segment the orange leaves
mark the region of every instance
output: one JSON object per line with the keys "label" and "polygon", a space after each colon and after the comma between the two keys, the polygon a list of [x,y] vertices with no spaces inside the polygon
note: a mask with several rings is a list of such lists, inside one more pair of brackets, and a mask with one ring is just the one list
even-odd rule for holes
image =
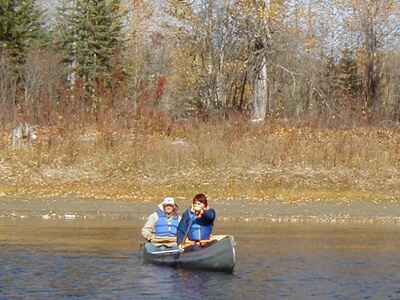
{"label": "orange leaves", "polygon": [[308,36],[307,38],[306,36],[305,43],[304,41],[306,49],[310,50],[316,48],[318,40],[317,42],[317,40],[315,36]]}

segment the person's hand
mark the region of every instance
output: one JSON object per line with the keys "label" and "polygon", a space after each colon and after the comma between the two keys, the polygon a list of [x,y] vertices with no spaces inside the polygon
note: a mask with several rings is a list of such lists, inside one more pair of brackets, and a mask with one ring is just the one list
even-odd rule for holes
{"label": "person's hand", "polygon": [[196,214],[197,218],[201,218],[204,212],[204,206],[205,208],[204,204],[200,203],[195,203],[193,206],[194,213]]}
{"label": "person's hand", "polygon": [[202,207],[201,204],[197,203],[194,203],[192,206],[192,211],[196,213],[199,213],[197,212],[201,211]]}

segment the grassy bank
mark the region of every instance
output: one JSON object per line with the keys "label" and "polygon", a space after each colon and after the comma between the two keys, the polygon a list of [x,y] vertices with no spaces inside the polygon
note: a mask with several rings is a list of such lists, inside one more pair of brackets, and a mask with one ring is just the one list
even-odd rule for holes
{"label": "grassy bank", "polygon": [[189,197],[198,192],[205,192],[214,199],[232,198],[269,200],[267,199],[281,199],[286,201],[331,200],[347,201],[364,199],[372,201],[389,200],[400,201],[400,130],[391,128],[363,127],[340,129],[324,128],[320,126],[277,122],[258,125],[242,120],[225,122],[189,123],[171,123],[165,126],[154,127],[144,124],[128,130],[114,129],[110,126],[62,128],[39,128],[38,133],[39,139],[31,146],[11,149],[8,131],[4,131],[0,147],[0,195],[30,195],[34,197],[57,197],[71,195],[81,197],[123,199],[158,199],[166,195]]}

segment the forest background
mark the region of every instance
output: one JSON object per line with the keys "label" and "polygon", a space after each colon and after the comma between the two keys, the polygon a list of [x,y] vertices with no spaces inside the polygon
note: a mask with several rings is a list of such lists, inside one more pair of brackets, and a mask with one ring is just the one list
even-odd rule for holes
{"label": "forest background", "polygon": [[167,194],[184,198],[198,192],[205,192],[214,199],[243,199],[296,201],[397,201],[400,196],[400,2],[393,0],[191,0],[142,1],[138,0],[74,0],[68,1],[0,0],[0,196],[69,197],[124,199],[159,199]]}

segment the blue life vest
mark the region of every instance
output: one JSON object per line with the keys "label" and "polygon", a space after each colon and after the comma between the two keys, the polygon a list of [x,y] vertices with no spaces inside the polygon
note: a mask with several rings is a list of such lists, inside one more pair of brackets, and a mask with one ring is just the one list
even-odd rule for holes
{"label": "blue life vest", "polygon": [[211,231],[212,233],[213,226],[212,224],[206,225],[199,224],[198,221],[192,212],[190,212],[190,216],[193,221],[193,222],[188,233],[188,236],[189,240],[195,241],[202,240],[206,240],[210,239]]}
{"label": "blue life vest", "polygon": [[155,230],[155,235],[165,237],[175,237],[177,233],[177,229],[179,222],[179,217],[176,215],[169,218],[166,216],[164,212],[160,209],[157,210],[158,217],[158,221],[156,222],[154,230]]}

